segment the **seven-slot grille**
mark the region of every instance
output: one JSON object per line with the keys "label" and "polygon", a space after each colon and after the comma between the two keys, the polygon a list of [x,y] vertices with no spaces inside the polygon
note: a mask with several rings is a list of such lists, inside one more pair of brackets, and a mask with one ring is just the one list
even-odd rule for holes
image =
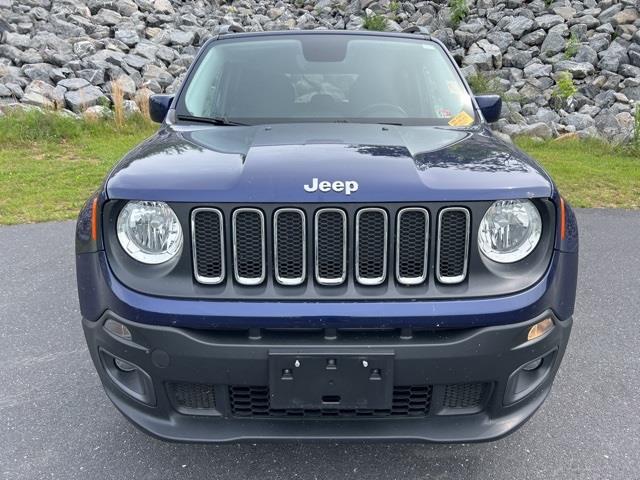
{"label": "seven-slot grille", "polygon": [[[319,284],[329,286],[342,285],[348,280],[350,272],[355,282],[365,286],[381,285],[393,275],[398,284],[408,286],[420,285],[428,281],[430,246],[430,212],[422,207],[401,208],[392,216],[382,207],[367,207],[358,209],[350,220],[345,210],[338,208],[321,208],[314,211],[285,207],[276,209],[269,224],[263,210],[243,207],[234,210],[230,216],[230,228],[226,228],[223,211],[213,208],[198,208],[193,210],[191,221],[194,275],[197,281],[204,284],[218,284],[225,280],[226,271],[233,272],[233,278],[237,283],[250,286],[262,284],[266,280],[268,272],[272,271],[276,282],[284,286],[296,286],[312,279]],[[463,282],[467,275],[470,234],[470,211],[463,207],[448,207],[440,210],[437,216],[435,247],[435,277],[441,284],[454,284]],[[225,241],[229,241],[232,258],[225,258]],[[353,256],[350,252],[349,244],[353,246]]]}

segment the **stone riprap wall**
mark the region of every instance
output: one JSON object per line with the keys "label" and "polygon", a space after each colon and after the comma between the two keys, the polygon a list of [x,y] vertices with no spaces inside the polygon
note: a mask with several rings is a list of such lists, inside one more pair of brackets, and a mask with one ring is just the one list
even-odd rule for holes
{"label": "stone riprap wall", "polygon": [[502,93],[505,103],[503,117],[495,128],[510,135],[521,134],[544,138],[576,132],[581,136],[598,136],[621,142],[633,136],[635,103],[640,100],[640,0],[525,1],[517,0],[475,0],[461,1],[281,0],[185,1],[163,0],[0,0],[0,112],[26,105],[62,109],[78,114],[106,112],[112,97],[113,82],[117,80],[119,94],[124,96],[126,111],[137,111],[137,101],[152,93],[174,92],[200,45],[227,25],[237,25],[248,31],[288,29],[361,29],[382,22],[386,30],[398,31],[413,25],[421,26],[448,46],[475,90]]}

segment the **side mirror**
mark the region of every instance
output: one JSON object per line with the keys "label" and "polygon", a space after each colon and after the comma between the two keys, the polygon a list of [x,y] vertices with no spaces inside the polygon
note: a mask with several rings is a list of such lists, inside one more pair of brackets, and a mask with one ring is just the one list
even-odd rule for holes
{"label": "side mirror", "polygon": [[498,95],[477,95],[475,99],[486,121],[490,123],[496,122],[500,117],[502,105],[502,98]]}
{"label": "side mirror", "polygon": [[171,95],[151,95],[149,98],[149,113],[151,118],[154,122],[161,123],[163,122],[167,114],[174,97]]}

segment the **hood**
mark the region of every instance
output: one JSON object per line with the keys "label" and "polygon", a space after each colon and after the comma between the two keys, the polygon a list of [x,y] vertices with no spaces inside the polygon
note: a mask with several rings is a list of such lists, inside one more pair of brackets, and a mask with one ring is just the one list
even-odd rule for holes
{"label": "hood", "polygon": [[[110,198],[137,200],[159,200],[181,202],[285,203],[292,202],[387,202],[464,201],[543,197],[552,196],[552,182],[538,164],[513,147],[495,138],[487,130],[471,131],[440,127],[316,123],[312,124],[277,124],[266,126],[231,127],[227,126],[166,127],[132,151],[113,169],[107,182],[107,193]],[[303,186],[312,184],[313,180],[334,182],[358,182],[358,190],[348,195],[345,191],[307,192]]]}

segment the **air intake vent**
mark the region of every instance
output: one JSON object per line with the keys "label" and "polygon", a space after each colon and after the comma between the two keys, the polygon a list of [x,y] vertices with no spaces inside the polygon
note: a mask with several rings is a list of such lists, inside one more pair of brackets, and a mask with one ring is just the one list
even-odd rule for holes
{"label": "air intake vent", "polygon": [[483,383],[465,383],[461,384],[450,384],[445,386],[445,390],[443,402],[443,406],[447,408],[458,409],[474,409],[480,407],[484,394],[485,388],[487,384]]}
{"label": "air intake vent", "polygon": [[196,279],[201,283],[208,284],[216,284],[221,283],[224,279],[225,274],[224,253],[224,242],[223,219],[222,213],[218,210],[210,208],[197,208],[192,213],[191,225],[192,229],[192,245],[194,256],[194,270]]}
{"label": "air intake vent", "polygon": [[445,284],[454,284],[463,282],[466,279],[468,260],[470,225],[470,213],[466,208],[456,207],[441,209],[439,216],[438,228],[437,261],[436,272],[438,281]]}
{"label": "air intake vent", "polygon": [[187,413],[197,413],[192,411],[211,410],[215,410],[216,405],[215,403],[214,386],[212,385],[182,382],[174,382],[168,384],[169,390],[172,394],[173,398],[173,402],[177,410]]}
{"label": "air intake vent", "polygon": [[427,277],[429,217],[427,210],[420,208],[404,208],[398,214],[396,252],[396,274],[398,282],[404,285],[415,285],[423,283]]}
{"label": "air intake vent", "polygon": [[327,209],[318,210],[315,217],[315,235],[316,239],[315,252],[315,274],[317,282],[324,285],[338,285],[343,283],[346,278],[347,248],[347,220],[345,212],[339,209]]}
{"label": "air intake vent", "polygon": [[266,272],[265,251],[265,231],[264,216],[261,210],[250,208],[242,208],[234,211],[233,218],[234,273],[237,282],[244,285],[257,285],[264,281]]}
{"label": "air intake vent", "polygon": [[379,285],[386,280],[387,268],[388,230],[387,212],[379,208],[366,208],[358,211],[356,215],[356,280],[363,285]]}
{"label": "air intake vent", "polygon": [[298,285],[304,282],[306,275],[306,237],[305,216],[303,210],[282,208],[276,211],[274,215],[274,259],[276,280],[283,285]]}
{"label": "air intake vent", "polygon": [[229,395],[232,414],[237,417],[391,417],[422,417],[428,415],[431,404],[432,390],[431,385],[414,385],[410,386],[394,386],[392,406],[390,409],[342,409],[338,407],[324,407],[316,409],[271,409],[269,403],[269,388],[265,386],[229,386]]}

